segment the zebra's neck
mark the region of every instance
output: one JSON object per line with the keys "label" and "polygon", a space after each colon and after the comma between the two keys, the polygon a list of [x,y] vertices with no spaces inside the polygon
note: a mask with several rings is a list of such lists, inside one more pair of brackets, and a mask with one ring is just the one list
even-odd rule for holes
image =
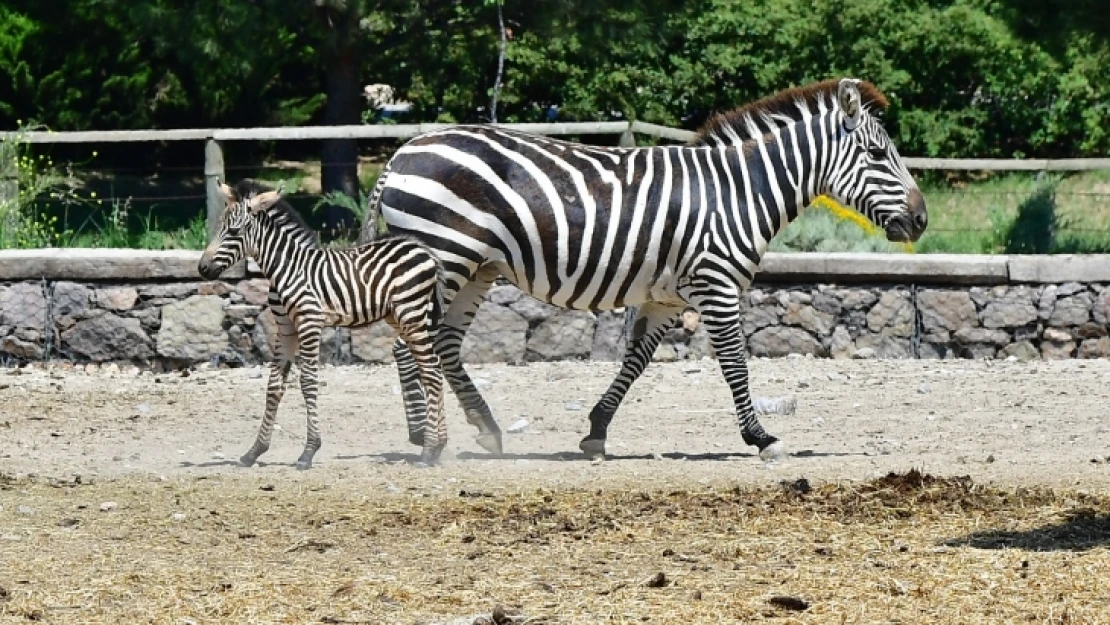
{"label": "zebra's neck", "polygon": [[715,148],[720,154],[723,180],[733,183],[722,185],[729,195],[720,199],[726,218],[720,221],[718,239],[737,251],[746,248],[754,251],[756,264],[766,251],[770,241],[798,217],[801,210],[826,191],[828,174],[838,149],[838,124],[835,113],[828,113],[776,128],[758,138]]}
{"label": "zebra's neck", "polygon": [[259,218],[255,227],[248,252],[255,259],[264,275],[273,282],[280,282],[289,272],[294,263],[290,261],[299,256],[321,254],[326,251],[319,246],[310,232],[305,232],[303,227],[291,220],[269,214],[262,214]]}

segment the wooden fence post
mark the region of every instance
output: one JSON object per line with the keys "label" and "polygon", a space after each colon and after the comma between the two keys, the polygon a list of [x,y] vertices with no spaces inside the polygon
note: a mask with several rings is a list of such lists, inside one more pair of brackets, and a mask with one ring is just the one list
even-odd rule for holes
{"label": "wooden fence post", "polygon": [[18,211],[19,192],[18,169],[18,151],[13,144],[17,139],[3,139],[6,145],[0,146],[0,205],[5,209],[0,212],[0,217],[3,221],[0,225],[0,232],[6,231],[10,233],[14,230],[18,223],[19,216]]}
{"label": "wooden fence post", "polygon": [[634,134],[632,133],[631,122],[625,131],[621,133],[618,145],[621,147],[632,148],[637,146]]}
{"label": "wooden fence post", "polygon": [[220,145],[216,140],[210,138],[206,140],[204,173],[206,184],[207,210],[207,224],[210,238],[215,234],[221,214],[225,207],[224,201],[218,185],[220,181],[227,182],[225,178],[223,154]]}

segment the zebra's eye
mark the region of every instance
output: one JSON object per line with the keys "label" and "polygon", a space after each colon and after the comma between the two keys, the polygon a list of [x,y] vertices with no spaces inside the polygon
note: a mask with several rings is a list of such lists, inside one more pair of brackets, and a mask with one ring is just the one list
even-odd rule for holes
{"label": "zebra's eye", "polygon": [[238,227],[228,227],[227,230],[227,234],[230,236],[237,236],[239,233],[240,228]]}
{"label": "zebra's eye", "polygon": [[868,153],[870,157],[875,160],[886,160],[886,151],[884,148],[873,146],[868,149]]}

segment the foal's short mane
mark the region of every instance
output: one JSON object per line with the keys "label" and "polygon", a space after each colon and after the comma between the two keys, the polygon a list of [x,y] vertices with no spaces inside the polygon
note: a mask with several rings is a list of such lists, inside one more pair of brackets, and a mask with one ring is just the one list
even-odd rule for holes
{"label": "foal's short mane", "polygon": [[[300,236],[306,237],[319,246],[319,239],[317,233],[309,225],[297,210],[290,205],[283,197],[277,201],[269,210],[277,217],[283,221],[292,223]],[[237,183],[233,189],[235,199],[241,200],[265,192],[274,190],[274,188],[252,179],[243,179]]]}
{"label": "foal's short mane", "polygon": [[[715,139],[725,139],[730,129],[743,139],[752,138],[747,126],[750,118],[763,132],[775,125],[782,125],[785,117],[795,122],[801,119],[800,102],[812,113],[819,112],[819,104],[823,101],[827,107],[838,108],[837,96],[840,79],[831,79],[787,89],[735,109],[714,115],[708,119],[698,131],[693,143],[697,145],[703,145]],[[857,85],[864,108],[884,110],[888,107],[888,101],[879,89],[870,82],[860,81]]]}

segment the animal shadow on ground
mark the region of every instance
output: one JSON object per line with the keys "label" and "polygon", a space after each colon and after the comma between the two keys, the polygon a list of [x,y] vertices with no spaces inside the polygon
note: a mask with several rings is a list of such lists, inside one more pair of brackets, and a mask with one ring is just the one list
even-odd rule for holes
{"label": "animal shadow on ground", "polygon": [[1070,511],[1064,521],[1054,524],[1022,531],[998,530],[988,530],[971,533],[963,537],[944,542],[945,546],[956,547],[968,546],[979,549],[1019,549],[1035,552],[1060,551],[1070,551],[1079,552],[1110,545],[1110,515],[1087,508]]}

